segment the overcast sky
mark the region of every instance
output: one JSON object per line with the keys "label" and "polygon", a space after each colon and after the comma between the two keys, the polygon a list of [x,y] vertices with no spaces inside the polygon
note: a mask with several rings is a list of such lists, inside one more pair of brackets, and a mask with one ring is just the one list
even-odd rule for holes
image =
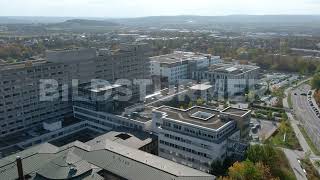
{"label": "overcast sky", "polygon": [[243,14],[252,14],[256,15],[273,14],[320,14],[320,0],[0,0],[0,16],[70,16],[74,17],[78,16],[85,17],[133,17],[148,16],[171,15],[220,15]]}

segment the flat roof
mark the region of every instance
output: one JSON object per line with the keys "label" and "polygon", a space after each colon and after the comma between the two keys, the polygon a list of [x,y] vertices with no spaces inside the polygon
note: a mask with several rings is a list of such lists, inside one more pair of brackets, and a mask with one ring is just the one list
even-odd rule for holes
{"label": "flat roof", "polygon": [[206,84],[199,84],[195,85],[191,87],[190,88],[190,89],[195,90],[201,90],[199,91],[207,90],[213,87],[212,85]]}
{"label": "flat roof", "polygon": [[[230,121],[222,121],[219,116],[220,115],[220,111],[219,110],[202,107],[196,106],[190,108],[185,110],[183,109],[179,109],[171,107],[165,106],[163,106],[155,110],[166,113],[166,118],[172,119],[184,122],[201,126],[208,128],[214,129],[218,129],[229,122]],[[197,118],[197,114],[195,114],[199,112],[203,112],[205,115],[208,114],[208,116],[204,116],[207,118]]]}
{"label": "flat roof", "polygon": [[231,74],[236,74],[234,75],[240,74],[251,71],[256,69],[260,69],[260,67],[256,66],[248,65],[228,64],[221,63],[212,65],[208,68],[208,72],[226,73]]}
{"label": "flat roof", "polygon": [[150,61],[156,61],[160,63],[167,64],[172,64],[185,61],[195,60],[199,60],[205,58],[212,55],[208,54],[196,53],[191,52],[175,51],[174,53],[163,55],[153,57],[149,58],[152,60]]}
{"label": "flat roof", "polygon": [[120,87],[123,85],[117,84],[110,84],[104,81],[97,81],[96,84],[92,83],[94,84],[89,83],[89,84],[84,86],[83,88],[89,91],[94,92],[102,92],[112,90]]}
{"label": "flat roof", "polygon": [[4,70],[19,69],[30,67],[37,66],[47,63],[49,63],[45,60],[43,59],[39,59],[37,60],[30,60],[24,61],[13,63],[6,63],[8,62],[2,63],[0,65],[0,71]]}
{"label": "flat roof", "polygon": [[152,138],[150,134],[143,132],[134,131],[130,132],[115,131],[111,131],[107,133],[93,139],[85,143],[93,147],[96,146],[101,146],[101,145],[105,146],[106,141],[104,140],[110,140],[135,149],[138,149],[150,143],[155,139],[153,138]]}
{"label": "flat roof", "polygon": [[230,114],[240,116],[242,116],[249,113],[250,111],[251,113],[251,110],[238,108],[230,107],[229,107],[225,109],[221,111],[221,112]]}

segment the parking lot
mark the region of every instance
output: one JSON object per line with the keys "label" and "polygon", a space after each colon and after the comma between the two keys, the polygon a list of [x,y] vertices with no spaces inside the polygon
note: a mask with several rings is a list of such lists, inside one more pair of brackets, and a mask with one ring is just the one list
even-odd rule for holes
{"label": "parking lot", "polygon": [[252,137],[253,141],[261,141],[267,139],[278,129],[279,125],[279,123],[272,121],[263,120],[252,118],[250,124],[251,131],[250,132],[250,136]]}

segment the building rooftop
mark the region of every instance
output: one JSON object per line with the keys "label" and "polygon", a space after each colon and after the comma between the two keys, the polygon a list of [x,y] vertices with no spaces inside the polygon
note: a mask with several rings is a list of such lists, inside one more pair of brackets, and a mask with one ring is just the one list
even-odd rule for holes
{"label": "building rooftop", "polygon": [[238,108],[230,107],[227,108],[221,111],[222,113],[226,113],[239,116],[243,116],[251,112],[250,110]]}
{"label": "building rooftop", "polygon": [[212,85],[206,84],[199,84],[195,85],[189,88],[192,90],[197,90],[202,91],[207,90],[213,87]]}
{"label": "building rooftop", "polygon": [[248,65],[244,65],[226,64],[221,63],[219,64],[211,65],[208,69],[209,72],[225,73],[237,75],[240,74],[254,70],[259,69],[259,67],[257,66]]}
{"label": "building rooftop", "polygon": [[136,180],[148,179],[161,180],[182,180],[186,179],[213,180],[215,176],[176,163],[142,151],[131,148],[106,139],[105,146],[95,147],[76,141],[59,148],[53,145],[47,143],[39,145],[0,160],[0,176],[4,179],[17,179],[18,175],[15,160],[17,156],[21,156],[24,173],[30,179],[105,179],[104,175],[115,177],[118,179],[122,178]]}
{"label": "building rooftop", "polygon": [[218,129],[226,124],[230,122],[231,121],[223,121],[220,117],[220,112],[219,110],[203,107],[195,106],[185,110],[183,109],[179,109],[166,106],[163,106],[155,110],[162,112],[166,114],[165,117],[171,119],[180,121],[212,129]]}
{"label": "building rooftop", "polygon": [[91,147],[100,146],[105,146],[106,140],[110,140],[135,149],[138,149],[152,142],[155,139],[148,133],[135,131],[129,132],[128,133],[126,129],[126,132],[118,131],[111,131],[107,133],[95,138],[90,141],[89,141],[85,143],[91,146]]}
{"label": "building rooftop", "polygon": [[37,60],[31,60],[19,62],[13,63],[6,63],[8,62],[2,63],[0,65],[0,71],[5,70],[17,69],[21,69],[23,68],[37,66],[47,63],[47,61],[43,59],[39,59]]}
{"label": "building rooftop", "polygon": [[149,58],[152,60],[150,61],[156,61],[163,64],[172,64],[187,61],[195,60],[199,60],[201,59],[210,57],[212,55],[208,54],[196,53],[191,52],[175,51],[174,53],[158,56],[153,57]]}

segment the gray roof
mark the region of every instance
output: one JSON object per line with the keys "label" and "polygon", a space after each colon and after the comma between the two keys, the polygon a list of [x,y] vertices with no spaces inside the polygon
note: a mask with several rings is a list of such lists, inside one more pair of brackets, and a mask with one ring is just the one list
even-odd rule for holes
{"label": "gray roof", "polygon": [[[166,106],[162,106],[158,108],[154,111],[157,111],[165,113],[164,117],[170,119],[192,124],[212,129],[216,130],[230,122],[231,121],[222,121],[220,117],[219,118],[220,111],[215,109],[205,108],[207,107],[194,106],[190,108],[185,110],[183,109],[179,109],[171,107]],[[208,118],[204,119],[200,118],[194,115],[198,112],[206,113],[209,115]]]}
{"label": "gray roof", "polygon": [[241,116],[241,117],[250,113],[251,113],[251,110],[238,108],[230,107],[228,107],[220,112],[233,115],[240,116]]}
{"label": "gray roof", "polygon": [[258,69],[260,69],[260,67],[251,65],[243,65],[229,64],[222,63],[218,64],[212,65],[208,68],[208,72],[222,73],[226,74],[239,75],[248,72]]}
{"label": "gray roof", "polygon": [[[148,133],[134,131],[130,133],[127,133],[115,131],[111,131],[107,133],[93,139],[85,143],[92,147],[101,146],[105,146],[106,142],[106,140],[108,140],[119,143],[126,146],[131,147],[135,149],[138,149],[150,143],[154,140]],[[127,138],[122,138],[122,136],[127,136]]]}
{"label": "gray roof", "polygon": [[175,51],[174,53],[163,55],[151,57],[151,61],[155,61],[160,63],[163,64],[172,64],[184,62],[191,61],[196,60],[194,61],[209,57],[210,56],[212,55],[207,54],[197,53],[189,52]]}
{"label": "gray roof", "polygon": [[16,179],[18,177],[15,159],[16,155],[22,158],[24,173],[33,177],[33,179],[49,178],[56,179],[67,179],[71,178],[82,179],[103,179],[96,173],[98,168],[106,170],[106,171],[127,179],[138,180],[151,179],[155,180],[159,179],[178,180],[190,179],[209,180],[215,179],[215,177],[206,173],[176,163],[142,151],[131,148],[109,140],[106,140],[104,146],[96,147],[92,147],[78,141],[72,143],[59,148],[47,143],[39,145],[0,160],[0,177],[4,180]]}

